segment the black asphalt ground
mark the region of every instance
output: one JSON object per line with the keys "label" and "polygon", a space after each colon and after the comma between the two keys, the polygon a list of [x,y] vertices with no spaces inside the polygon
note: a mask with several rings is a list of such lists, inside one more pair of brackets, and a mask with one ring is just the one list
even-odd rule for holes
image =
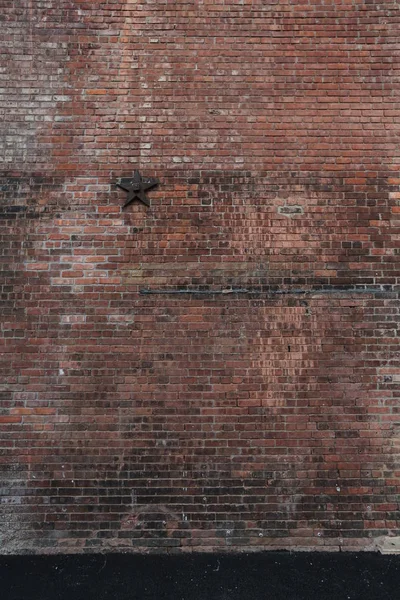
{"label": "black asphalt ground", "polygon": [[400,600],[400,556],[393,556],[368,553],[305,553],[269,552],[260,554],[218,555],[197,554],[172,556],[115,554],[105,555],[32,556],[0,556],[0,600],[241,600]]}

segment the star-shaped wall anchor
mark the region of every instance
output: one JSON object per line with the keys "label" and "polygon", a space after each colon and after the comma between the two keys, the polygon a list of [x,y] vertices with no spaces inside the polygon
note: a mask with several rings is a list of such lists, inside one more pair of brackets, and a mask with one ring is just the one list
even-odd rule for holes
{"label": "star-shaped wall anchor", "polygon": [[116,185],[128,193],[127,200],[123,207],[124,209],[136,199],[137,199],[147,206],[151,205],[145,194],[146,191],[151,189],[159,184],[159,180],[155,178],[142,178],[138,170],[134,172],[133,178],[121,178]]}

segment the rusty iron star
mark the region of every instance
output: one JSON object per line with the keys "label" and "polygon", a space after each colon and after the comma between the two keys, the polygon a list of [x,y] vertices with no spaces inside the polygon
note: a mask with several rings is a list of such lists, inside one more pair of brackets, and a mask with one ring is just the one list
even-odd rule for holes
{"label": "rusty iron star", "polygon": [[136,199],[140,200],[144,204],[149,207],[151,204],[144,193],[159,184],[159,180],[155,178],[142,178],[138,170],[134,172],[133,178],[121,178],[116,185],[128,193],[127,200],[123,207],[124,209]]}

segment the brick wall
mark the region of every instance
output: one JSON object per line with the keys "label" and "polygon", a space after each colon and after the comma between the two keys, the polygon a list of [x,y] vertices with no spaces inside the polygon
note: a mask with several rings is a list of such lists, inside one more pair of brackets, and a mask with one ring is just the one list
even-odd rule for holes
{"label": "brick wall", "polygon": [[[0,1],[4,45],[0,108],[6,124],[2,142],[1,218],[2,316],[1,391],[1,552],[34,552],[228,550],[281,548],[388,549],[398,541],[399,477],[399,392],[400,381],[398,277],[399,271],[399,5],[391,1],[332,0],[318,1],[210,0],[86,1]],[[115,185],[119,177],[130,177],[135,169],[161,183],[149,193],[150,208],[137,201],[123,209],[126,194]]]}

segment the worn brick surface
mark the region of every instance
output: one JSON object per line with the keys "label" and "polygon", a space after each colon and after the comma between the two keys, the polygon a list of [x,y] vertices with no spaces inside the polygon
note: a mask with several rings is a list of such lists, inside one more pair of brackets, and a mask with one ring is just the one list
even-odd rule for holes
{"label": "worn brick surface", "polygon": [[[399,107],[399,4],[391,1],[150,0],[146,1],[0,0],[2,55],[0,74],[0,111],[5,123],[1,144],[1,209],[2,327],[0,365],[1,552],[164,551],[286,548],[357,549],[388,548],[399,534],[400,371],[398,283],[400,243]],[[131,176],[135,169],[161,182],[150,194],[150,209],[137,202],[122,210],[126,195],[114,185],[119,177]]]}

